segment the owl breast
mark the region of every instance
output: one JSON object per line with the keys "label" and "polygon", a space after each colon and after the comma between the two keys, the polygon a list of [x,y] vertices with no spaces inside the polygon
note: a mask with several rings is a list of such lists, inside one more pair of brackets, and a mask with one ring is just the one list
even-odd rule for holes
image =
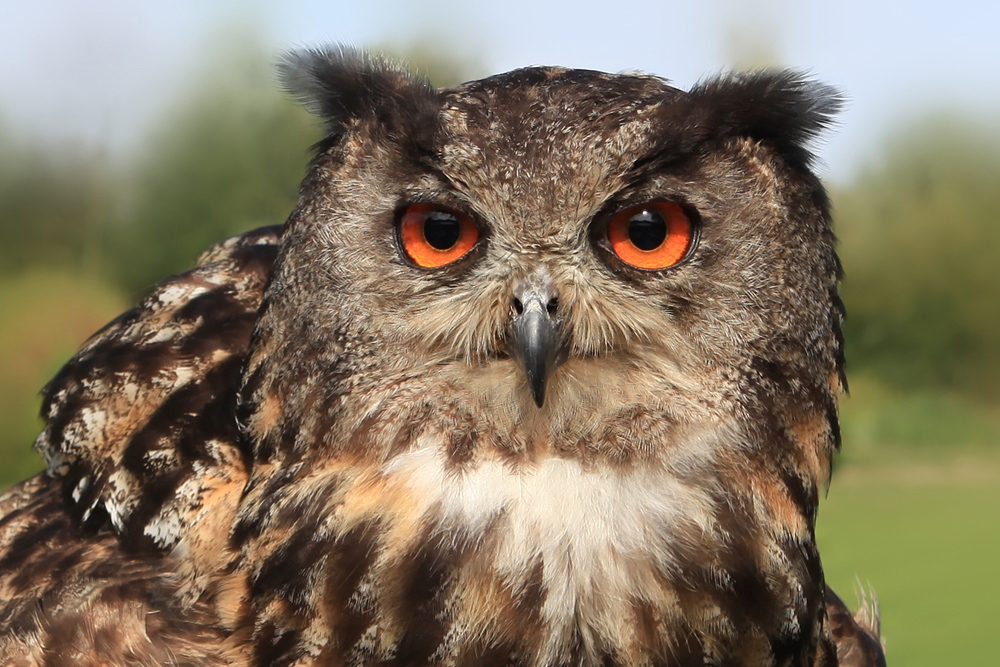
{"label": "owl breast", "polygon": [[443,453],[448,448],[429,438],[384,466],[382,473],[397,492],[388,494],[408,505],[413,526],[432,525],[451,542],[473,545],[460,568],[479,577],[489,577],[499,588],[520,592],[535,586],[546,592],[537,612],[553,651],[582,627],[596,643],[598,635],[619,629],[631,621],[636,603],[662,607],[666,598],[675,596],[663,582],[683,576],[684,562],[690,557],[691,545],[708,550],[725,548],[725,536],[717,521],[711,473],[718,436],[706,431],[691,434],[687,443],[673,443],[687,454],[670,464],[635,466],[618,470],[587,464],[579,459],[543,455],[535,462],[514,464],[498,459],[488,460],[471,469],[457,469]]}

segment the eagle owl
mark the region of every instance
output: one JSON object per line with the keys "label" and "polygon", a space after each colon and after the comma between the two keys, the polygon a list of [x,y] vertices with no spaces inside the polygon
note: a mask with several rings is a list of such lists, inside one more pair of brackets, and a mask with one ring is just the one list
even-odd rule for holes
{"label": "eagle owl", "polygon": [[294,53],[280,64],[285,85],[328,125],[288,222],[225,240],[94,336],[45,388],[40,449],[49,469],[0,498],[0,653],[3,665],[445,665],[450,666],[859,665],[883,662],[874,624],[854,619],[826,585],[814,537],[817,502],[838,445],[837,396],[843,385],[838,269],[827,199],[805,146],[840,106],[835,92],[789,71],[719,76],[684,92],[653,76],[534,67],[438,91],[421,78],[363,53],[334,49]]}

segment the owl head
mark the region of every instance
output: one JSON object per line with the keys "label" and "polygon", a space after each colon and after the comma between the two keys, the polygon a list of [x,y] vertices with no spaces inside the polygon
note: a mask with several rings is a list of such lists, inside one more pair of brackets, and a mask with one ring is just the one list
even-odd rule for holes
{"label": "owl head", "polygon": [[245,421],[260,457],[345,454],[387,460],[429,432],[443,433],[447,459],[459,467],[487,457],[526,462],[547,454],[628,465],[676,455],[703,430],[732,432],[734,443],[806,439],[819,478],[836,440],[836,401],[841,369],[839,274],[826,195],[811,166],[807,142],[828,124],[841,101],[831,89],[787,71],[723,75],[681,92],[655,76],[530,67],[439,91],[425,80],[375,58],[345,49],[291,54],[281,65],[285,85],[328,125],[283,236],[282,247],[257,328],[243,393]]}

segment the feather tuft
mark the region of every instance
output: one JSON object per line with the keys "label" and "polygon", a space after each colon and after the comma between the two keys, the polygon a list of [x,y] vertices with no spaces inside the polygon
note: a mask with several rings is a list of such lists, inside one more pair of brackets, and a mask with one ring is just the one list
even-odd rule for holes
{"label": "feather tuft", "polygon": [[690,92],[693,101],[701,110],[700,118],[705,131],[719,138],[734,136],[747,136],[773,146],[797,167],[806,168],[812,164],[813,156],[808,146],[822,132],[830,127],[845,103],[844,97],[833,87],[810,79],[803,73],[793,70],[761,70],[750,72],[729,72],[699,82]]}
{"label": "feather tuft", "polygon": [[325,48],[307,49],[286,53],[280,60],[277,67],[280,79],[286,91],[295,97],[305,108],[325,121],[332,137],[341,136],[355,121],[369,120],[388,130],[391,135],[414,135],[422,129],[435,127],[439,101],[438,94],[426,77],[414,74],[404,67],[385,58],[342,45]]}

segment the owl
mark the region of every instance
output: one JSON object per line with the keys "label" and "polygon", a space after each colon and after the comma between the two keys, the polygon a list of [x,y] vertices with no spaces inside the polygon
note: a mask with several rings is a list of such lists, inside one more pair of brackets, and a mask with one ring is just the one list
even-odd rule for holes
{"label": "owl", "polygon": [[683,92],[658,77],[533,66],[440,91],[407,70],[356,51],[334,48],[289,54],[279,66],[285,86],[328,126],[287,223],[242,234],[206,250],[193,270],[169,278],[89,341],[44,389],[44,429],[36,442],[48,469],[0,498],[0,663],[5,665],[466,666],[816,666],[884,664],[875,614],[853,616],[826,585],[814,535],[817,507],[839,441],[836,397],[844,385],[837,261],[827,199],[806,147],[841,105],[833,90],[789,71],[720,75]]}

